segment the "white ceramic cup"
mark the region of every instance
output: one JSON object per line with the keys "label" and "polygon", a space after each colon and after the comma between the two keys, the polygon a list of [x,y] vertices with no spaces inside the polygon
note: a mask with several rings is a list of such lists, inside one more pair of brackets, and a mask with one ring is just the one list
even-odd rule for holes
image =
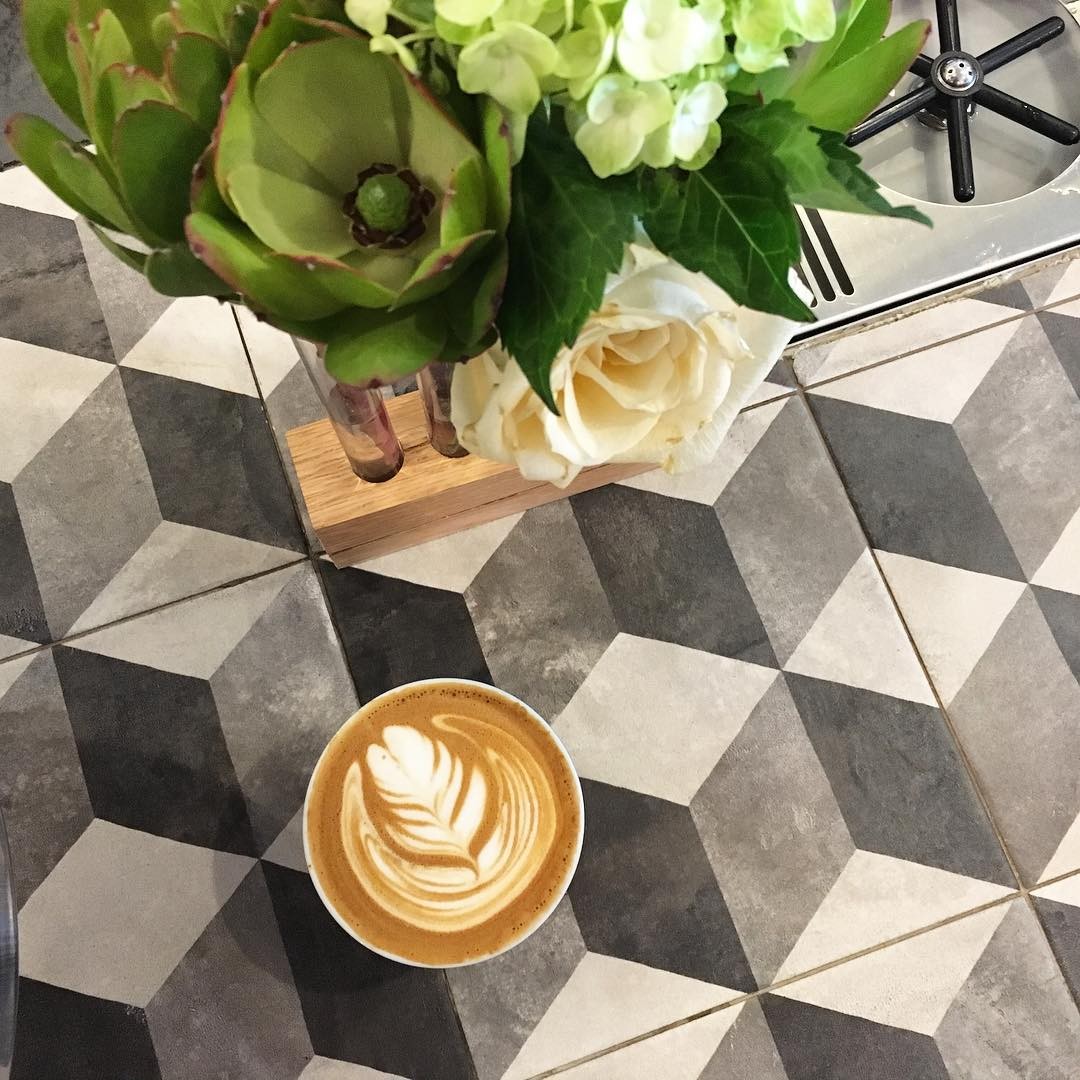
{"label": "white ceramic cup", "polygon": [[[325,907],[344,930],[364,947],[389,959],[409,966],[425,968],[464,967],[487,961],[506,952],[528,938],[547,920],[566,894],[579,862],[584,836],[584,806],[580,780],[565,746],[552,729],[535,710],[513,695],[496,687],[472,680],[453,678],[435,678],[407,683],[386,692],[368,702],[343,724],[331,739],[315,766],[308,787],[303,810],[303,841],[305,861],[317,892]],[[447,685],[478,689],[520,707],[564,758],[574,782],[573,794],[577,804],[579,828],[568,870],[563,883],[527,927],[500,948],[486,955],[455,964],[430,964],[380,949],[364,938],[331,903],[314,867],[309,844],[308,807],[316,780],[336,741],[354,722],[358,722],[388,696],[432,685]]]}

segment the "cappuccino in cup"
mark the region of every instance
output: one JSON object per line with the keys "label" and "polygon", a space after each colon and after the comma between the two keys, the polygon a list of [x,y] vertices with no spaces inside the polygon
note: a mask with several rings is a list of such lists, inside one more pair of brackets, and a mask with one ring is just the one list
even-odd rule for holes
{"label": "cappuccino in cup", "polygon": [[320,896],[337,921],[361,943],[390,958],[418,966],[456,966],[490,958],[521,941],[546,919],[565,893],[577,864],[583,836],[583,807],[579,781],[562,744],[538,715],[507,693],[465,680],[433,680],[408,685],[378,697],[355,714],[330,741],[312,775],[304,811],[304,843],[307,863]]}

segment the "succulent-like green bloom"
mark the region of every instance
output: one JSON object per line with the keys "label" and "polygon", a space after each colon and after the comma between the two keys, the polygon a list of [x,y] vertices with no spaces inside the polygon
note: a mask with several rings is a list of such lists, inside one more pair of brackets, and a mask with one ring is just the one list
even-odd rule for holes
{"label": "succulent-like green bloom", "polygon": [[326,365],[340,380],[361,385],[401,377],[436,359],[456,359],[479,352],[487,342],[506,271],[504,232],[509,214],[510,139],[508,122],[491,102],[473,116],[474,137],[392,57],[371,51],[367,40],[344,28],[327,28],[321,39],[283,46],[275,56],[247,56],[230,78],[213,147],[213,183],[200,186],[186,224],[188,242],[197,256],[271,323],[327,345]]}
{"label": "succulent-like green bloom", "polygon": [[[110,250],[145,273],[157,289],[171,295],[231,293],[228,286],[194,259],[185,241],[183,222],[189,211],[191,171],[210,142],[233,60],[243,52],[257,24],[263,0],[147,0],[105,8],[90,0],[25,0],[23,18],[27,50],[45,86],[65,114],[91,138],[94,150],[83,149],[39,116],[16,115],[7,122],[7,137],[22,160],[52,191],[89,220]],[[136,244],[117,240],[117,232],[135,238]]]}

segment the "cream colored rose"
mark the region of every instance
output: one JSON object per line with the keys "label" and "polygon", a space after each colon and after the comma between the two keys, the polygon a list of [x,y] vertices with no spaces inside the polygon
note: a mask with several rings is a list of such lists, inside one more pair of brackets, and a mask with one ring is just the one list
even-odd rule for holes
{"label": "cream colored rose", "polygon": [[741,307],[704,275],[691,273],[653,249],[633,243],[619,274],[610,277],[602,308],[584,325],[574,346],[561,349],[551,369],[552,390],[561,415],[552,414],[532,389],[516,361],[497,347],[457,368],[452,387],[452,418],[464,446],[478,455],[516,465],[525,477],[566,487],[583,467],[615,461],[656,463],[673,473],[708,464],[738,412],[773,366],[797,324]]}

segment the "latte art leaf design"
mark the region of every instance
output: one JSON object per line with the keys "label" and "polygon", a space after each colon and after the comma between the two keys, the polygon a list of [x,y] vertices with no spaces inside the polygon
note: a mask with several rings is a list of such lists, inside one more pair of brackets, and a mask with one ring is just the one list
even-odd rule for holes
{"label": "latte art leaf design", "polygon": [[467,778],[465,766],[444,743],[431,740],[411,727],[391,726],[383,731],[384,745],[371,745],[365,759],[381,799],[396,811],[387,826],[397,844],[420,860],[440,855],[460,863],[477,872],[476,860],[471,851],[471,843],[483,821],[487,795],[485,780],[476,769],[470,769]]}
{"label": "latte art leaf design", "polygon": [[444,933],[470,928],[497,914],[526,889],[551,848],[554,837],[554,796],[548,777],[532,753],[504,731],[477,719],[440,712],[422,730],[410,725],[388,725],[347,770],[342,795],[341,837],[350,869],[371,896],[391,913],[425,929]]}

